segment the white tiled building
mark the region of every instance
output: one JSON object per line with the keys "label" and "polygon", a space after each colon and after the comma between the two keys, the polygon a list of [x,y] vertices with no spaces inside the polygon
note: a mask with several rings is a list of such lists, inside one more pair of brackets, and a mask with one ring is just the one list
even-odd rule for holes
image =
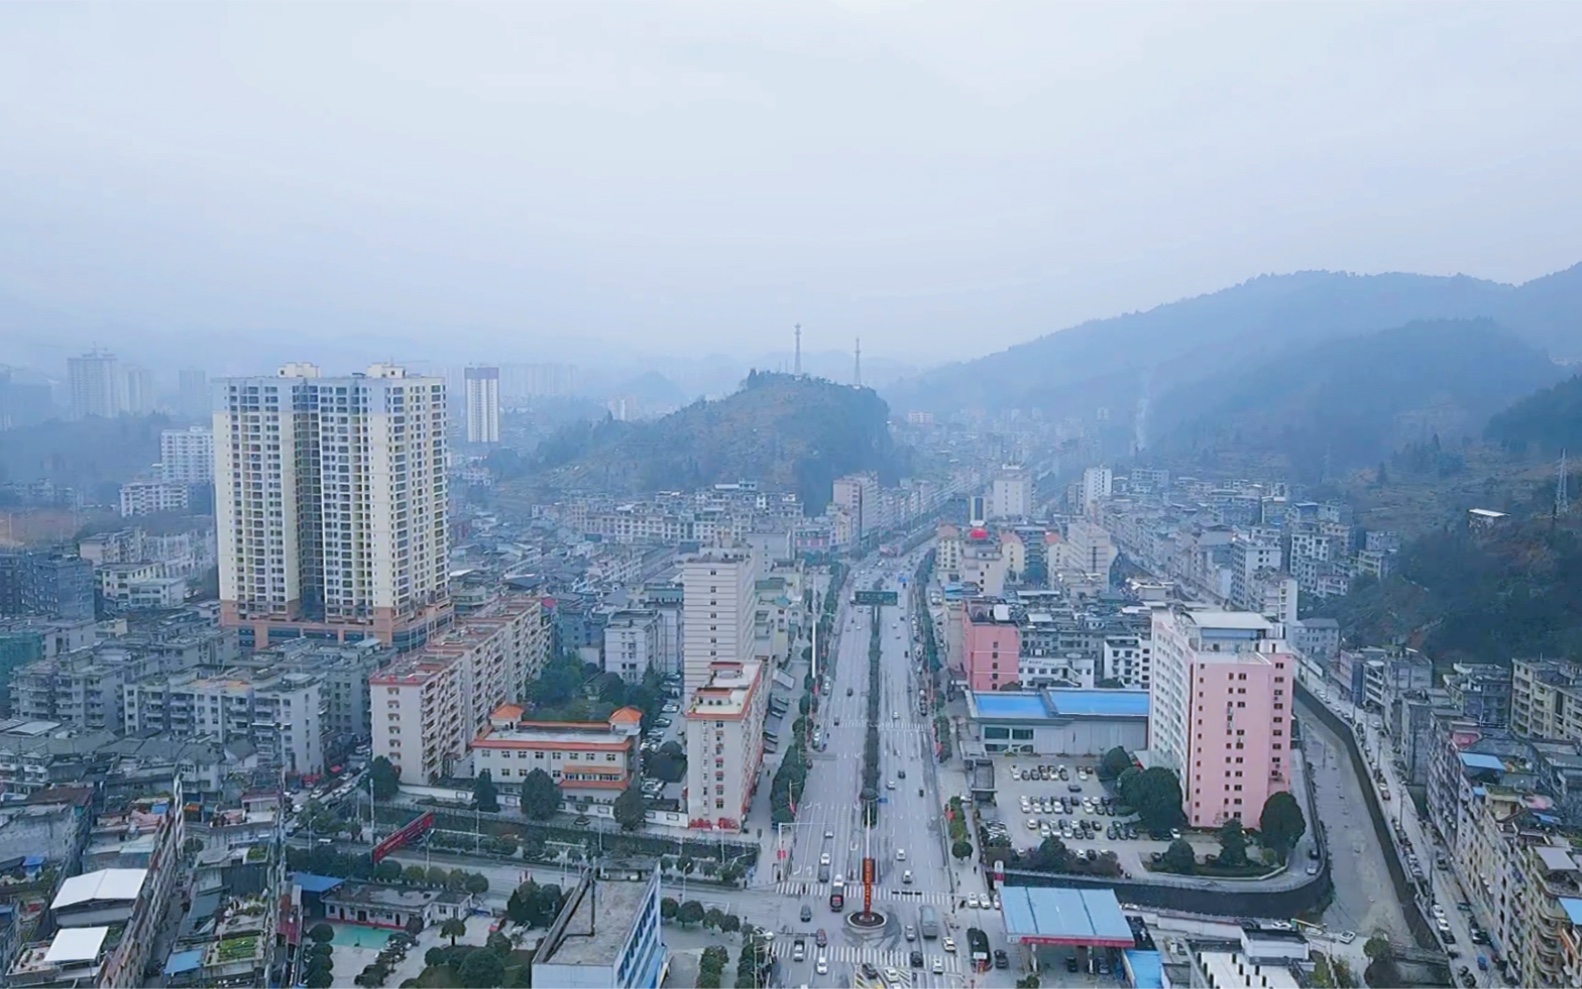
{"label": "white tiled building", "polygon": [[222,622],[242,629],[244,642],[265,647],[272,626],[359,638],[369,633],[403,649],[417,645],[448,615],[447,560],[446,399],[443,379],[408,376],[403,368],[378,363],[361,375],[323,378],[314,364],[290,364],[273,377],[225,379],[217,385],[214,429],[217,526],[220,558]]}
{"label": "white tiled building", "polygon": [[760,776],[763,753],[763,731],[769,691],[762,663],[751,662],[714,667],[709,681],[693,695],[685,713],[687,748],[687,811],[690,827],[740,831]]}
{"label": "white tiled building", "polygon": [[750,551],[745,548],[716,549],[705,550],[685,560],[681,567],[685,632],[683,646],[683,705],[689,703],[694,692],[708,682],[713,667],[720,663],[740,663],[751,659],[753,651],[756,566]]}
{"label": "white tiled building", "polygon": [[161,431],[161,451],[160,474],[162,480],[183,484],[204,484],[214,481],[214,435],[211,428],[194,426],[186,429],[170,429]]}

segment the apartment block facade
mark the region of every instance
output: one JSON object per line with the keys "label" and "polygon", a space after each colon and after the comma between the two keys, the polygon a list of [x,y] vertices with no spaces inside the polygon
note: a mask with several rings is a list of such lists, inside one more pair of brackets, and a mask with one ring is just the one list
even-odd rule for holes
{"label": "apartment block facade", "polygon": [[521,696],[528,679],[539,674],[548,658],[550,637],[540,599],[516,596],[501,599],[489,611],[461,619],[418,651],[403,657],[370,679],[372,755],[386,757],[400,770],[402,783],[426,784],[436,777],[453,775],[466,759],[469,744],[489,723],[493,711]]}
{"label": "apartment block facade", "polygon": [[975,691],[993,691],[1018,680],[1022,642],[1021,631],[1006,604],[990,600],[973,600],[965,603],[961,613],[961,631],[963,670],[969,689]]}
{"label": "apartment block facade", "polygon": [[1291,733],[1296,659],[1278,637],[1280,627],[1253,613],[1176,610],[1156,612],[1153,623],[1153,678],[1149,733],[1150,755],[1154,763],[1174,770],[1181,779],[1187,816],[1193,827],[1216,827],[1233,818],[1255,823],[1269,795],[1290,788],[1292,762]]}
{"label": "apartment block facade", "polygon": [[738,664],[751,660],[754,638],[755,586],[757,575],[754,557],[747,548],[719,548],[705,550],[686,559],[681,566],[681,582],[683,590],[683,706],[687,705],[694,693],[707,683],[716,664]]}
{"label": "apartment block facade", "polygon": [[470,444],[492,444],[500,442],[500,368],[490,366],[469,366],[464,371],[465,403],[465,429],[466,441]]}
{"label": "apartment block facade", "polygon": [[398,648],[414,648],[450,617],[447,587],[447,428],[444,380],[409,376],[402,367],[376,363],[363,375],[324,378],[313,364],[283,366],[275,377],[226,379],[217,384],[214,423],[216,507],[220,562],[222,622],[240,629],[245,644],[267,647],[271,637],[332,634],[358,640],[369,633]]}
{"label": "apartment block facade", "polygon": [[212,428],[195,426],[185,429],[168,429],[161,432],[160,478],[165,481],[181,484],[206,484],[214,481],[214,434]]}
{"label": "apartment block facade", "polygon": [[761,774],[764,747],[763,732],[770,690],[764,664],[750,662],[715,665],[707,682],[694,693],[685,711],[687,751],[687,811],[690,827],[734,831],[741,829]]}
{"label": "apartment block facade", "polygon": [[321,679],[311,674],[252,675],[250,671],[236,671],[235,675],[203,676],[191,674],[130,682],[123,685],[124,730],[130,735],[151,732],[183,739],[209,738],[223,742],[242,738],[253,742],[264,756],[277,760],[287,774],[316,775],[324,771]]}
{"label": "apartment block facade", "polygon": [[492,713],[488,725],[471,741],[471,762],[465,775],[475,776],[486,769],[501,787],[514,787],[538,768],[544,770],[557,783],[566,801],[610,804],[637,779],[642,712],[635,708],[622,708],[612,713],[606,722],[592,723],[547,722],[524,720],[521,706],[503,704]]}
{"label": "apartment block facade", "polygon": [[1512,661],[1512,685],[1510,715],[1510,727],[1514,733],[1540,738],[1582,741],[1582,664],[1563,660],[1527,660],[1517,659]]}

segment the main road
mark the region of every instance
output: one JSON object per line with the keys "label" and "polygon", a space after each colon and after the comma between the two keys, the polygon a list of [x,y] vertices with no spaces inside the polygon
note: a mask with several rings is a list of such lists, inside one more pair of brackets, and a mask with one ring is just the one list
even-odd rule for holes
{"label": "main road", "polygon": [[[906,939],[918,927],[920,907],[930,905],[941,919],[949,915],[954,893],[942,831],[943,799],[936,785],[934,746],[929,716],[919,713],[917,659],[911,632],[911,602],[907,586],[918,556],[897,559],[868,558],[855,569],[836,617],[842,629],[833,671],[818,671],[829,680],[815,722],[822,734],[823,748],[809,751],[811,765],[794,824],[783,826],[773,838],[782,919],[774,950],[787,967],[782,980],[785,985],[845,986],[862,984],[861,965],[896,969],[903,981],[915,986],[964,985],[966,976],[962,957],[944,952],[944,937],[955,932],[941,929],[939,939]],[[869,689],[869,648],[875,617],[880,624],[881,664],[878,730],[880,738],[880,804],[876,827],[863,827],[860,801]],[[844,915],[862,908],[861,861],[871,854],[879,865],[873,905],[888,920],[879,934],[858,934],[846,925]],[[876,587],[896,592],[899,605],[876,608],[851,604],[852,592]],[[845,909],[836,913],[829,904],[835,878],[845,880]],[[792,960],[792,946],[798,935],[805,937],[806,957],[801,963]],[[829,946],[821,953],[814,942],[817,929],[825,930]],[[924,968],[910,967],[912,950],[923,952]],[[822,954],[827,972],[816,971]],[[942,974],[931,971],[937,958]],[[801,921],[805,907],[812,920]]]}

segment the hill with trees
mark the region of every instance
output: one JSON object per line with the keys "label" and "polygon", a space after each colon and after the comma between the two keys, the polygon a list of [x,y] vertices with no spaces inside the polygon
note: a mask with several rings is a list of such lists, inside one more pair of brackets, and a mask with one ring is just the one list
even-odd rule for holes
{"label": "hill with trees", "polygon": [[1395,572],[1382,581],[1360,579],[1346,597],[1316,606],[1310,614],[1336,618],[1352,646],[1406,645],[1422,649],[1441,666],[1460,661],[1507,663],[1515,656],[1573,655],[1582,649],[1582,518],[1570,516],[1557,519],[1538,514],[1523,519],[1516,515],[1489,533],[1474,533],[1460,520],[1411,541],[1400,552]]}
{"label": "hill with trees", "polygon": [[1149,450],[1159,456],[1183,455],[1205,462],[1226,463],[1234,459],[1275,459],[1297,480],[1317,480],[1321,471],[1342,471],[1377,464],[1409,444],[1444,443],[1454,450],[1481,434],[1490,415],[1559,377],[1562,372],[1540,351],[1489,319],[1415,322],[1387,330],[1315,344],[1254,367],[1213,387],[1181,386],[1158,404],[1158,420],[1174,424]]}
{"label": "hill with trees", "polygon": [[[1109,408],[1112,420],[1131,421],[1139,408],[1178,389],[1196,384],[1207,387],[1324,342],[1399,327],[1415,321],[1491,318],[1534,348],[1561,359],[1582,358],[1582,265],[1517,286],[1462,276],[1442,277],[1395,273],[1369,276],[1323,271],[1261,276],[1222,291],[1068,328],[985,357],[942,367],[886,390],[896,407],[947,412],[1017,408],[1053,414],[1091,416],[1097,407]],[[1158,417],[1150,413],[1136,429],[1146,439]]]}
{"label": "hill with trees", "polygon": [[563,490],[597,490],[634,494],[663,490],[684,490],[747,479],[757,481],[767,489],[796,492],[809,512],[821,511],[830,497],[834,478],[853,471],[875,471],[890,484],[909,470],[911,450],[893,442],[888,425],[889,407],[874,391],[803,376],[753,371],[738,392],[717,401],[699,400],[667,416],[645,422],[620,422],[613,419],[569,425],[541,443],[530,457],[521,458],[513,485]]}
{"label": "hill with trees", "polygon": [[1486,439],[1513,453],[1540,453],[1546,456],[1558,455],[1562,451],[1572,451],[1582,456],[1582,375],[1573,377],[1525,397],[1493,416],[1488,423],[1484,434]]}

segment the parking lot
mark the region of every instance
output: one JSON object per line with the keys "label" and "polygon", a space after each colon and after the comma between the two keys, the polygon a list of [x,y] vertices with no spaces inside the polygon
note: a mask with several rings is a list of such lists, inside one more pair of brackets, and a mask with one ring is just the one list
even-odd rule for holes
{"label": "parking lot", "polygon": [[[653,757],[664,743],[675,740],[685,752],[685,720],[681,713],[679,702],[681,683],[679,676],[666,680],[663,688],[666,692],[665,704],[658,719],[644,736],[642,752],[645,761]],[[642,789],[645,796],[653,800],[668,799],[679,801],[685,786],[685,779],[672,783],[667,783],[648,775],[645,769]]]}
{"label": "parking lot", "polygon": [[[1058,837],[1072,851],[1114,851],[1125,874],[1139,876],[1148,874],[1144,864],[1154,852],[1162,853],[1173,839],[1155,840],[1136,822],[1135,814],[1120,818],[1115,812],[1121,809],[1113,789],[1100,782],[1094,773],[1097,758],[1063,763],[1056,757],[997,760],[995,764],[996,807],[983,816],[998,815],[1009,831],[1013,846],[1019,849],[1036,847],[1048,836]],[[1189,831],[1182,834],[1200,856],[1219,851],[1216,835]],[[1049,767],[1049,779],[1040,778],[1040,767]],[[1090,830],[1083,833],[1080,822],[1088,822]]]}

